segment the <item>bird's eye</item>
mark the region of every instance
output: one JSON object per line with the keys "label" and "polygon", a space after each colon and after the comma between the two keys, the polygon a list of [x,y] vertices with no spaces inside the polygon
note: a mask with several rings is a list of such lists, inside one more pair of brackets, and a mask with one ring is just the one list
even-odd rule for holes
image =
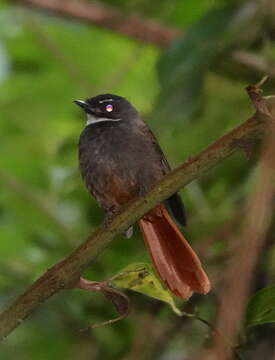
{"label": "bird's eye", "polygon": [[109,104],[107,106],[106,104],[105,110],[108,112],[112,112],[113,110],[113,105]]}

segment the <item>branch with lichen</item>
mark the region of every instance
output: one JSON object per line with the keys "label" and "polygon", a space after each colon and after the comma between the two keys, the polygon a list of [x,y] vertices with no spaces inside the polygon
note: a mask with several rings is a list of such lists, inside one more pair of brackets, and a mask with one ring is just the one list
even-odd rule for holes
{"label": "branch with lichen", "polygon": [[264,110],[267,102],[261,95],[260,84],[246,89],[256,109],[255,114],[250,118],[217,140],[197,155],[191,158],[165,176],[146,196],[135,199],[129,204],[107,224],[100,226],[95,232],[90,235],[86,241],[65,258],[50,268],[5,310],[0,314],[0,339],[4,338],[12,332],[33,311],[50,297],[65,289],[71,289],[78,286],[82,272],[86,269],[95,258],[112,240],[115,236],[122,233],[152,208],[192,181],[200,177],[220,162],[239,150],[246,150],[259,140],[263,138],[265,130],[272,119]]}

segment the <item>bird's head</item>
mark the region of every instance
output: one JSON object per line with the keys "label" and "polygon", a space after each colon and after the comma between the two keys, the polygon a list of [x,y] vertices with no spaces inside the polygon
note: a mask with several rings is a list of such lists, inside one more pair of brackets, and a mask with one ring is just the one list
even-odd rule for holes
{"label": "bird's head", "polygon": [[89,125],[101,122],[113,122],[128,121],[135,118],[138,114],[136,109],[124,98],[120,96],[109,94],[103,94],[95,97],[89,98],[85,100],[75,100],[74,102],[79,106],[86,112],[87,116],[87,125]]}

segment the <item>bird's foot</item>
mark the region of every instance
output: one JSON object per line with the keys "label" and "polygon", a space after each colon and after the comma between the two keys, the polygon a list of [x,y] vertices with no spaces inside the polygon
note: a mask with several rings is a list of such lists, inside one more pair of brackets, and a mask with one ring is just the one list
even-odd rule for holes
{"label": "bird's foot", "polygon": [[111,223],[115,217],[118,213],[118,209],[114,207],[113,207],[111,208],[110,208],[106,214],[104,219],[104,223],[103,223],[105,228],[107,228]]}
{"label": "bird's foot", "polygon": [[[105,216],[103,224],[105,228],[109,227],[109,226],[112,222],[115,217],[119,212],[118,209],[113,207],[109,209]],[[133,226],[132,226],[128,228],[125,233],[126,238],[131,238],[133,234]]]}

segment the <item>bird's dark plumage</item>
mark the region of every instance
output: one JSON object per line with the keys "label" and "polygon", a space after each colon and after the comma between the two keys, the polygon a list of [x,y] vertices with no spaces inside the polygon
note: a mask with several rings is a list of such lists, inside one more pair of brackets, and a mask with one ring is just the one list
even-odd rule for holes
{"label": "bird's dark plumage", "polygon": [[[145,195],[154,185],[157,181],[170,171],[169,165],[155,137],[147,125],[141,120],[137,111],[126,99],[112,94],[105,94],[82,101],[76,101],[77,105],[81,106],[87,114],[87,125],[80,136],[79,147],[79,157],[81,174],[90,193],[94,196],[101,207],[107,212],[115,210],[135,197]],[[170,289],[177,295],[185,299],[189,297],[193,291],[206,293],[209,289],[209,282],[201,266],[198,258],[172,220],[162,204],[154,209],[139,222],[148,249],[159,275]],[[179,223],[185,225],[185,215],[182,203],[178,194],[174,194],[165,202]]]}

